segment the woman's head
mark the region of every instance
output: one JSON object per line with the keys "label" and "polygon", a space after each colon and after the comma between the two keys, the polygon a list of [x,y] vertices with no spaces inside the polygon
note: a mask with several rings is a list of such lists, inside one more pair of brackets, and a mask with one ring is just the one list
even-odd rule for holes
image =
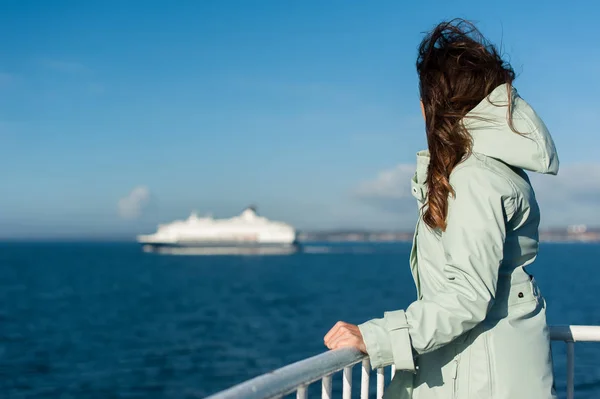
{"label": "woman's head", "polygon": [[471,23],[460,19],[438,24],[421,42],[416,66],[418,71],[420,94],[425,120],[430,159],[427,176],[428,196],[423,218],[428,226],[445,230],[449,195],[454,194],[449,182],[449,176],[454,167],[468,156],[471,150],[471,138],[463,125],[463,117],[495,89],[502,84],[511,85],[515,77],[514,72],[508,63],[504,62],[495,47],[488,42]]}

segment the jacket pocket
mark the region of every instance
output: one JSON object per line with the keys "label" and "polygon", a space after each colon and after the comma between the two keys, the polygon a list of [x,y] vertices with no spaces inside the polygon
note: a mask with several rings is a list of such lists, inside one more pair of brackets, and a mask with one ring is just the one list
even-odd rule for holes
{"label": "jacket pocket", "polygon": [[480,327],[477,327],[466,334],[464,341],[456,346],[456,355],[449,367],[453,367],[455,379],[451,382],[453,385],[453,399],[493,399],[493,368],[491,363],[493,358],[490,352],[490,347],[489,343],[490,335],[488,331]]}
{"label": "jacket pocket", "polygon": [[484,399],[493,398],[493,389],[492,356],[489,343],[490,335],[488,332],[479,330],[475,329],[471,337],[469,346],[462,355],[468,356],[469,362],[464,372],[458,374],[465,379],[466,388],[461,392],[458,398],[463,399]]}

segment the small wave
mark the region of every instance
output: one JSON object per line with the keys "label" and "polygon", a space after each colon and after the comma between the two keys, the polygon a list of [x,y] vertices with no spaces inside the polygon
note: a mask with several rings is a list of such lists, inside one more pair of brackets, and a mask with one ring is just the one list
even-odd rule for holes
{"label": "small wave", "polygon": [[307,253],[312,253],[317,254],[324,253],[328,253],[332,252],[332,248],[328,247],[322,247],[312,246],[310,247],[304,247],[302,251],[302,252]]}
{"label": "small wave", "polygon": [[384,252],[389,253],[398,252],[400,249],[394,246],[381,245],[363,244],[353,245],[355,244],[341,244],[321,245],[309,244],[307,245],[303,245],[301,251],[308,254],[321,254],[325,253],[334,254],[367,254]]}

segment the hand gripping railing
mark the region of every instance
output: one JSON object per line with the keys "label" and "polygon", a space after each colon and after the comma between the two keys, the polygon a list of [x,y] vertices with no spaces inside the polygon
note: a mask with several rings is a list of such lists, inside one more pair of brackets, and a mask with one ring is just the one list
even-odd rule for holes
{"label": "hand gripping railing", "polygon": [[[370,364],[368,357],[355,349],[346,348],[326,352],[267,373],[210,396],[206,399],[261,399],[280,398],[296,391],[296,399],[307,399],[308,385],[321,380],[322,399],[331,399],[332,391],[332,375],[342,370],[343,386],[342,395],[343,399],[350,399],[352,390],[352,369],[357,363],[362,363],[361,386],[360,398],[365,399],[369,397]],[[600,342],[600,326],[551,326],[550,331],[551,339],[557,341],[564,341],[567,345],[567,399],[574,399],[574,342]],[[381,399],[383,395],[385,380],[384,368],[379,368],[376,375],[377,385],[376,399]],[[389,377],[393,378],[395,370],[392,365]]]}

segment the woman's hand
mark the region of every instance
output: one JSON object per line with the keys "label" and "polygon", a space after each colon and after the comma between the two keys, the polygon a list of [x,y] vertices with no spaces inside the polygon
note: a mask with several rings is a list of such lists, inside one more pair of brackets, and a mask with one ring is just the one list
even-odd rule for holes
{"label": "woman's hand", "polygon": [[325,345],[330,349],[336,349],[344,347],[353,347],[364,353],[367,353],[365,344],[361,333],[359,329],[356,325],[351,324],[341,321],[340,321],[335,324],[325,336],[324,341]]}

